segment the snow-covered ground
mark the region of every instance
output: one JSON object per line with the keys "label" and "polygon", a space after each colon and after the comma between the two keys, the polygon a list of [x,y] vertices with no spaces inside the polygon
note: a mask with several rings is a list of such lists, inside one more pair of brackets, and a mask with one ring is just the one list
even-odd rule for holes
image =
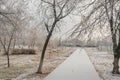
{"label": "snow-covered ground", "polygon": [[[66,48],[60,48],[56,50],[52,50],[52,49],[47,51],[48,55],[47,53],[44,63],[43,70],[44,74],[40,75],[36,74],[35,73],[38,67],[40,55],[38,51],[38,54],[36,55],[10,55],[10,60],[11,66],[10,68],[6,68],[7,65],[5,64],[7,63],[6,60],[6,56],[0,55],[0,80],[4,80],[8,79],[15,80],[42,80],[60,64],[67,58],[71,55],[70,54],[76,49],[68,48],[64,49]],[[101,52],[96,49],[90,48],[85,48],[86,51],[88,55],[96,70],[101,78],[101,80],[120,80],[120,75],[114,75],[111,73],[113,65],[112,66],[113,60],[113,55],[109,53],[105,52]]]}
{"label": "snow-covered ground", "polygon": [[100,77],[104,80],[120,80],[120,75],[118,75],[116,74],[117,75],[110,73],[112,72],[113,64],[112,66],[113,60],[113,55],[107,52],[101,52],[94,48],[95,49],[91,48],[87,48],[84,50],[86,50],[90,59],[94,66]]}

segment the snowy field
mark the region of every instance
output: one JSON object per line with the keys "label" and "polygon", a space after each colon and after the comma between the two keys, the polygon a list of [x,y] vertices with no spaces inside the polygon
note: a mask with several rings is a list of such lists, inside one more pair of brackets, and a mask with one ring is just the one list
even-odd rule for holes
{"label": "snowy field", "polygon": [[[59,48],[57,49],[51,50],[47,50],[47,55],[45,57],[43,72],[45,72],[41,75],[35,74],[36,71],[38,67],[40,54],[39,53],[41,52],[36,52],[39,54],[35,55],[10,55],[10,60],[11,66],[10,68],[6,68],[7,64],[6,66],[7,61],[6,60],[6,56],[0,55],[0,80],[44,80],[45,77],[50,73],[57,67],[66,59],[72,54],[75,49],[76,48]],[[120,75],[114,75],[111,73],[112,69],[113,55],[107,52],[98,51],[97,49],[93,48],[85,48],[86,51],[88,55],[96,70],[101,78],[101,80],[120,80]]]}
{"label": "snowy field", "polygon": [[112,72],[113,64],[112,66],[113,60],[113,55],[109,53],[104,51],[104,52],[96,50],[98,49],[92,48],[85,48],[85,49],[87,52],[89,57],[93,64],[95,68],[102,80],[120,80],[120,75],[116,75],[111,73]]}

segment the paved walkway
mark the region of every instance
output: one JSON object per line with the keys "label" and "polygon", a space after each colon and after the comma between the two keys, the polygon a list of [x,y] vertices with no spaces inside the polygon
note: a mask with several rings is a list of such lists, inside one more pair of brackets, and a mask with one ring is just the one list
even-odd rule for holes
{"label": "paved walkway", "polygon": [[58,67],[43,80],[100,80],[100,79],[93,66],[89,59],[89,58],[86,53],[84,49],[78,49],[69,57],[67,58],[69,59],[67,59]]}

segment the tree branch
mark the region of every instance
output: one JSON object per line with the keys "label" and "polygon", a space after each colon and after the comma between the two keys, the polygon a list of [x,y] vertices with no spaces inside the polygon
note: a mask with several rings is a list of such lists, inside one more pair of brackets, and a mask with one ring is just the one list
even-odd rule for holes
{"label": "tree branch", "polygon": [[50,30],[49,32],[48,24],[44,23],[47,31],[49,35]]}

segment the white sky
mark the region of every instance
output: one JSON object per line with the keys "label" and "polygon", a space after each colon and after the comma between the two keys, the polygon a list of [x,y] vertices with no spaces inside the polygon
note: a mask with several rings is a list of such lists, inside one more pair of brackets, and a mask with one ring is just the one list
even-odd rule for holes
{"label": "white sky", "polygon": [[[70,15],[70,18],[69,16],[64,19],[65,23],[66,24],[62,25],[61,30],[60,32],[56,32],[56,36],[55,34],[54,37],[58,37],[63,36],[69,29],[70,31],[70,28],[74,27],[74,25],[78,23],[79,21],[80,23],[80,16]],[[33,0],[29,0],[31,1],[28,1],[28,7],[27,5],[28,9],[27,11],[29,11],[29,14],[32,15],[33,15],[36,20],[39,20],[37,15],[35,15],[36,13],[37,8],[39,5],[38,4],[39,0],[37,1]],[[31,20],[31,25],[35,23],[37,24],[39,22],[34,21],[36,22],[32,21]]]}
{"label": "white sky", "polygon": [[[80,22],[81,20],[80,16],[74,15],[70,15],[70,18],[69,16],[64,19],[65,23],[62,25],[61,30],[60,32],[55,32],[57,33],[53,36],[56,37],[61,37],[62,35],[62,38],[66,36],[65,33],[69,31],[67,30],[69,30],[74,27],[74,25]],[[36,21],[31,21],[31,24],[30,25],[34,24],[37,23],[35,24],[39,23],[39,19],[37,14],[36,16],[37,7],[40,6],[38,4],[39,0],[38,1],[32,0],[28,1],[29,2],[29,6],[28,4],[29,9],[28,10],[31,15],[33,15]],[[93,1],[94,0],[89,0],[87,1],[83,4],[87,4],[89,1]],[[89,11],[89,10],[88,9],[88,11]]]}
{"label": "white sky", "polygon": [[60,32],[56,34],[61,37],[66,37],[67,35],[65,34],[75,26],[73,25],[75,25],[80,22],[80,16],[74,15],[70,15],[70,18],[69,16],[64,19],[64,20],[66,24],[61,27],[61,32]]}

